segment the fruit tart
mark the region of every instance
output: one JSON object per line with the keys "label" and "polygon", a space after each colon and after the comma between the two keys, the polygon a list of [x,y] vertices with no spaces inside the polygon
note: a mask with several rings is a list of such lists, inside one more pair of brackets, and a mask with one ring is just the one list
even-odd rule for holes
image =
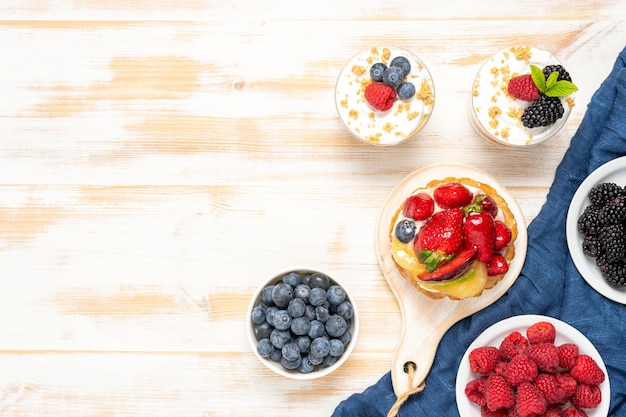
{"label": "fruit tart", "polygon": [[518,235],[517,221],[504,198],[491,186],[466,177],[449,177],[442,179],[432,180],[423,187],[415,190],[404,200],[391,219],[389,234],[393,262],[403,278],[425,295],[435,299],[447,297],[456,300],[480,296],[484,291],[492,288],[500,282],[509,268],[509,264],[515,255],[515,241]]}

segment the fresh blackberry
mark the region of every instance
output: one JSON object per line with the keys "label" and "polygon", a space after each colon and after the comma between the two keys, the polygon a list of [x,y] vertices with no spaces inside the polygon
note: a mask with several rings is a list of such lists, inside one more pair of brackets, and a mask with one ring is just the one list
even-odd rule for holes
{"label": "fresh blackberry", "polygon": [[616,262],[610,263],[604,263],[599,265],[602,275],[609,285],[619,288],[626,288],[626,263],[622,260]]}
{"label": "fresh blackberry", "polygon": [[626,220],[626,197],[621,195],[616,197],[605,204],[600,210],[598,214],[598,218],[601,223],[605,225],[610,225],[622,223]]}
{"label": "fresh blackberry", "polygon": [[608,263],[611,263],[619,261],[626,257],[626,242],[625,229],[622,224],[617,224],[615,225],[609,225],[602,228],[598,240],[601,250],[602,255]]}
{"label": "fresh blackberry", "polygon": [[554,123],[563,116],[564,110],[560,98],[556,97],[542,96],[540,99],[534,102],[524,110],[521,120],[523,125],[528,128],[533,128],[543,126],[548,126]]}
{"label": "fresh blackberry", "polygon": [[596,185],[588,192],[588,197],[592,204],[597,205],[603,205],[607,203],[607,202],[624,193],[623,188],[615,183],[608,182],[604,182]]}
{"label": "fresh blackberry", "polygon": [[571,82],[572,82],[572,79],[570,75],[564,68],[562,65],[549,65],[545,67],[544,66],[543,71],[544,75],[547,79],[552,72],[556,71],[560,74],[559,75],[557,80],[565,80]]}
{"label": "fresh blackberry", "polygon": [[588,205],[583,212],[579,218],[577,224],[579,232],[585,235],[597,235],[600,231],[601,227],[601,223],[599,217],[600,206],[594,205]]}
{"label": "fresh blackberry", "polygon": [[593,257],[597,257],[600,252],[600,246],[597,237],[593,235],[588,235],[583,239],[582,246],[583,253],[588,256]]}

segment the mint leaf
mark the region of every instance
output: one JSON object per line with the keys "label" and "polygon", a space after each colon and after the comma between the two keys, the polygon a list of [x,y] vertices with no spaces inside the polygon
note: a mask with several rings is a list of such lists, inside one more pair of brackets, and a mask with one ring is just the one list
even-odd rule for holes
{"label": "mint leaf", "polygon": [[548,78],[546,82],[546,91],[550,90],[555,84],[557,82],[558,76],[559,75],[558,71],[553,71],[548,77]]}
{"label": "mint leaf", "polygon": [[574,84],[568,81],[564,80],[560,80],[555,83],[552,87],[544,92],[545,96],[556,97],[564,97],[569,95],[579,90]]}
{"label": "mint leaf", "polygon": [[531,64],[530,66],[531,68],[531,76],[535,85],[536,85],[539,91],[543,93],[546,89],[546,80],[544,75],[542,71],[543,70],[536,66]]}

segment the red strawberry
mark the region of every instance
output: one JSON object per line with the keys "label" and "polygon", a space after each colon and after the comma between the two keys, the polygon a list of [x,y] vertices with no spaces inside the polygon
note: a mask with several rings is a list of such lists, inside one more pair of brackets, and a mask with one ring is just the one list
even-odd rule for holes
{"label": "red strawberry", "polygon": [[499,220],[495,220],[495,250],[498,251],[503,250],[510,242],[512,238],[512,233],[508,226],[503,222]]}
{"label": "red strawberry", "polygon": [[573,343],[566,343],[558,346],[559,360],[559,366],[566,370],[570,370],[575,364],[576,359],[579,353],[579,349],[577,345]]}
{"label": "red strawberry", "polygon": [[566,391],[560,386],[558,384],[554,375],[546,373],[542,373],[537,376],[534,382],[534,384],[539,390],[543,395],[549,405],[552,404],[560,404],[565,402]]}
{"label": "red strawberry", "polygon": [[593,408],[597,407],[600,403],[602,399],[601,391],[597,385],[579,384],[576,389],[574,394],[570,401],[575,406],[581,408]]}
{"label": "red strawberry", "polygon": [[468,214],[472,212],[480,212],[484,211],[488,213],[495,218],[498,213],[498,208],[494,200],[490,197],[484,194],[478,194],[470,204],[463,207],[465,213]]}
{"label": "red strawberry", "polygon": [[515,393],[513,389],[503,377],[499,375],[493,374],[488,377],[485,389],[485,393],[486,405],[490,411],[495,411],[502,408],[509,409],[515,404]]}
{"label": "red strawberry", "polygon": [[597,385],[604,381],[605,377],[604,373],[593,358],[584,354],[580,354],[576,359],[574,366],[570,369],[570,375],[580,383],[592,385]]}
{"label": "red strawberry", "polygon": [[381,111],[385,111],[389,110],[392,106],[396,98],[396,94],[395,90],[391,87],[381,83],[372,83],[367,86],[364,92],[365,97],[367,101],[370,105],[376,109]]}
{"label": "red strawberry", "polygon": [[538,369],[536,363],[529,357],[523,354],[519,354],[512,358],[505,373],[505,377],[508,383],[513,386],[516,387],[525,382],[532,382],[538,376]]}
{"label": "red strawberry", "polygon": [[535,101],[539,99],[540,95],[539,91],[532,78],[531,74],[525,74],[513,78],[509,81],[508,88],[508,93],[512,96],[518,99],[528,101]]}
{"label": "red strawberry", "polygon": [[500,356],[499,350],[492,346],[483,346],[475,349],[470,352],[469,356],[470,368],[472,372],[479,374],[485,375],[493,371],[498,363]]}
{"label": "red strawberry", "polygon": [[544,413],[547,408],[546,400],[538,389],[534,385],[529,382],[524,382],[518,387],[517,392],[516,407],[518,414],[522,417],[529,417]]}
{"label": "red strawberry", "polygon": [[487,272],[489,276],[493,276],[503,274],[507,272],[509,268],[508,263],[504,257],[498,253],[494,253],[490,259],[487,263]]}
{"label": "red strawberry", "polygon": [[466,385],[465,389],[465,393],[470,401],[481,406],[486,405],[486,400],[484,394],[485,389],[488,376],[482,376],[469,381]]}
{"label": "red strawberry", "polygon": [[507,335],[502,341],[499,347],[501,359],[505,361],[509,361],[519,354],[523,352],[527,348],[529,344],[528,340],[518,331],[514,331]]}
{"label": "red strawberry", "polygon": [[445,209],[454,208],[459,208],[470,204],[473,199],[473,195],[470,190],[460,183],[451,182],[440,185],[434,190],[433,195],[435,202],[441,207]]}
{"label": "red strawberry", "polygon": [[488,262],[494,253],[496,233],[494,220],[489,213],[485,212],[475,213],[475,212],[468,215],[463,226],[463,233],[465,240],[468,245],[476,247],[478,252],[478,256],[477,260],[484,263]]}
{"label": "red strawberry", "polygon": [[405,200],[403,207],[403,212],[404,216],[417,220],[425,220],[433,214],[434,208],[434,201],[431,196],[424,192],[420,192],[411,196]]}
{"label": "red strawberry", "polygon": [[554,343],[556,335],[556,330],[553,324],[549,322],[545,321],[541,321],[533,324],[527,329],[526,334],[528,340],[530,344],[549,343]]}
{"label": "red strawberry", "polygon": [[539,371],[550,373],[556,371],[559,365],[559,360],[558,349],[553,343],[541,343],[537,344],[532,344],[523,352],[528,356],[537,364]]}
{"label": "red strawberry", "polygon": [[460,249],[463,239],[462,229],[464,216],[462,211],[457,208],[438,212],[431,216],[420,230],[415,241],[415,253],[419,254],[421,250],[439,251],[446,255],[452,254]]}

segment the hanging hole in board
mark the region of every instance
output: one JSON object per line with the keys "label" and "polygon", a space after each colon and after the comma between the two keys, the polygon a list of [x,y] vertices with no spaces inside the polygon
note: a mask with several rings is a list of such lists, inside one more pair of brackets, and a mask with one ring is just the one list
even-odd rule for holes
{"label": "hanging hole in board", "polygon": [[406,374],[408,374],[410,370],[415,371],[416,371],[417,367],[417,365],[412,361],[408,361],[404,363],[403,369]]}

